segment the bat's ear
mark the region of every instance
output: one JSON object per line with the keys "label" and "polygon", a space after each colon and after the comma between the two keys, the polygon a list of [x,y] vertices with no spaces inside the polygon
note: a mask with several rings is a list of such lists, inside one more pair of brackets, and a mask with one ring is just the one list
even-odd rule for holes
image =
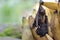
{"label": "bat's ear", "polygon": [[43,5],[45,3],[41,0],[40,1],[40,5]]}

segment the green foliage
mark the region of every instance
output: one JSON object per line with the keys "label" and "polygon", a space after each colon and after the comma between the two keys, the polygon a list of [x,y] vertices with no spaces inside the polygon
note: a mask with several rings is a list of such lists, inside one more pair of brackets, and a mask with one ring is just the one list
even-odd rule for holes
{"label": "green foliage", "polygon": [[7,28],[3,31],[5,32],[0,33],[0,37],[3,37],[8,36],[21,39],[21,35],[22,36],[20,32],[16,32],[14,28],[12,27],[8,27],[10,28]]}
{"label": "green foliage", "polygon": [[6,34],[2,32],[1,34],[0,32],[0,37],[5,37],[6,35]]}
{"label": "green foliage", "polygon": [[13,34],[14,29],[11,27],[7,28],[4,30],[4,33],[8,36],[14,35]]}
{"label": "green foliage", "polygon": [[20,24],[22,19],[20,17],[21,13],[26,10],[31,9],[35,3],[35,1],[38,2],[38,0],[2,0],[4,1],[0,1],[0,6],[1,4],[0,11],[0,24],[7,23],[19,23]]}

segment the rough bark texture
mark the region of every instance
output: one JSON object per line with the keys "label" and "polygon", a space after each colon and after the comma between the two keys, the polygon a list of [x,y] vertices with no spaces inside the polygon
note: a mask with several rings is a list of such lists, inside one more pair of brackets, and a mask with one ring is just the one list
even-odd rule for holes
{"label": "rough bark texture", "polygon": [[60,15],[59,10],[60,12],[60,7],[56,10],[58,10],[58,13],[52,15],[52,17],[55,16],[53,17],[55,18],[51,18],[51,26],[52,24],[51,28],[53,35],[53,36],[55,40],[60,40]]}
{"label": "rough bark texture", "polygon": [[24,23],[23,27],[22,36],[22,40],[34,40],[31,32],[30,28],[28,24],[28,21],[25,17],[25,21],[23,18],[23,25]]}
{"label": "rough bark texture", "polygon": [[[48,6],[48,7],[51,7],[52,9],[49,8],[49,10],[47,8],[44,9],[46,10],[46,14],[48,16],[48,20],[50,24],[50,27],[49,27],[49,36],[50,36],[56,40],[60,40],[60,6],[59,6],[59,10],[58,10],[59,12],[57,14],[54,14],[54,9],[55,7],[52,7],[52,4],[48,3],[47,4],[46,3],[44,4],[47,7]],[[35,40],[47,40],[47,39],[45,35],[44,37],[41,37],[40,36],[36,34],[35,30],[36,31],[36,27],[32,29],[30,29],[34,20],[34,18],[30,16],[31,17],[27,23],[24,23],[24,25],[23,25],[23,34],[22,34],[22,40],[34,40],[35,39]],[[35,9],[35,12],[33,13],[33,15],[31,15],[35,17],[36,13],[37,10]],[[58,7],[56,3],[56,9],[58,9]],[[38,5],[36,5],[37,7]],[[28,24],[30,25],[28,26]],[[25,21],[26,22],[26,20]],[[30,22],[28,23],[28,22]],[[46,4],[46,5],[45,4]],[[49,4],[50,4],[50,5]],[[55,4],[54,5],[55,5]],[[50,6],[51,5],[51,6]],[[36,8],[36,7],[35,7]],[[27,25],[26,25],[27,24]],[[33,35],[32,35],[33,34]],[[33,38],[34,37],[34,38]]]}

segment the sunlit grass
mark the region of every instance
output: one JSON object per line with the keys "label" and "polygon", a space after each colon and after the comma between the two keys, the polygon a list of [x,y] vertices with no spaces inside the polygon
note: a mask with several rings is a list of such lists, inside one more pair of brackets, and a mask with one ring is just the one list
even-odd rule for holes
{"label": "sunlit grass", "polygon": [[10,27],[6,28],[1,34],[0,32],[0,37],[4,37],[9,36],[10,37],[17,38],[21,39],[22,36],[20,32],[16,32],[18,31],[12,27]]}

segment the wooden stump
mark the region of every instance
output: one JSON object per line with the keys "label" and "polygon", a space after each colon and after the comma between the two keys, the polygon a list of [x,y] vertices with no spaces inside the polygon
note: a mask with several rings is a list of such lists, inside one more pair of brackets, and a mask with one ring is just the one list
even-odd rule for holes
{"label": "wooden stump", "polygon": [[25,19],[21,19],[23,20],[23,29],[22,36],[22,40],[34,40],[34,39],[31,32],[30,28],[28,24],[28,18],[27,20],[25,16]]}

